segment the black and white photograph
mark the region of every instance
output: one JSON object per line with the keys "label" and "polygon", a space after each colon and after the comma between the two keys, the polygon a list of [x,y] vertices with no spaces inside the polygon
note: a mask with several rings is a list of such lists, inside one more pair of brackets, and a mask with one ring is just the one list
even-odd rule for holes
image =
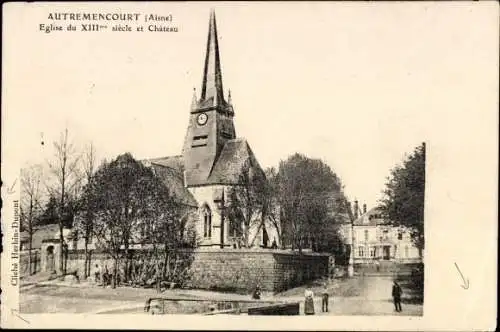
{"label": "black and white photograph", "polygon": [[[275,322],[272,328],[303,329],[443,329],[495,327],[496,219],[498,148],[498,14],[498,6],[491,4],[338,2],[90,3],[31,3],[4,4],[2,111],[2,235],[2,326],[79,328],[70,316],[94,328],[106,316],[106,328],[133,328],[140,322],[174,322],[183,329],[196,320],[201,328],[221,326],[236,319],[259,323],[258,316],[302,316],[308,323]],[[456,318],[448,325],[438,319],[443,315]]]}

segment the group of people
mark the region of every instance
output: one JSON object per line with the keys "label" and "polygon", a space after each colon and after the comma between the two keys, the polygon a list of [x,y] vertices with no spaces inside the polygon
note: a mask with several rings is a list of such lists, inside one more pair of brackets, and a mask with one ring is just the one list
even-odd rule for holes
{"label": "group of people", "polygon": [[[109,273],[107,266],[108,265],[105,265],[104,270],[97,264],[95,265],[94,274],[95,282],[98,283],[100,282],[104,288],[106,285],[111,285],[113,278],[115,274],[113,269],[113,273]],[[116,281],[115,285],[118,286],[120,282],[120,276],[118,272],[116,275]]]}
{"label": "group of people", "polygon": [[[401,301],[402,291],[401,287],[398,282],[394,279],[392,287],[392,296],[395,309],[396,312],[402,312]],[[307,315],[315,315],[314,300],[314,295],[313,291],[309,288],[307,288],[304,294],[305,298],[304,307],[304,313]],[[329,298],[330,294],[329,293],[328,284],[324,283],[321,295],[322,299],[322,312],[328,312]]]}
{"label": "group of people", "polygon": [[[314,294],[312,290],[308,288],[307,288],[304,295],[305,297],[304,307],[304,311],[306,315],[314,315],[315,313],[314,302]],[[328,307],[330,299],[329,300],[330,295],[329,292],[328,283],[324,282],[322,291],[321,295],[322,301],[322,312],[327,312],[329,311]]]}

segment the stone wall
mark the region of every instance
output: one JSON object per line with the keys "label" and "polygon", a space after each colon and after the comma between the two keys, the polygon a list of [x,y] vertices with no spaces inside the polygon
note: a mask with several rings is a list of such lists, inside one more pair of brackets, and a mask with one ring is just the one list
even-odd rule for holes
{"label": "stone wall", "polygon": [[225,250],[197,251],[191,268],[192,274],[190,285],[194,288],[231,291],[250,293],[258,283],[264,291],[278,292],[327,275],[329,255],[307,253],[301,254],[278,250]]}
{"label": "stone wall", "polygon": [[300,285],[312,280],[328,275],[329,265],[329,255],[308,253],[301,255],[297,253],[284,252],[273,254],[275,263],[273,291],[278,292]]}
{"label": "stone wall", "polygon": [[[305,283],[312,280],[328,275],[329,255],[305,252],[301,254],[284,250],[256,249],[232,249],[207,248],[195,250],[194,259],[190,269],[190,280],[186,282],[186,286],[198,289],[204,289],[237,292],[247,294],[254,290],[258,283],[263,291],[279,292]],[[67,273],[76,271],[81,278],[84,270],[84,250],[70,250],[68,254],[67,267]],[[103,252],[93,251],[91,255],[91,271],[96,264],[102,267],[107,266],[110,272],[113,266],[113,260]],[[46,265],[42,249],[42,271]],[[58,267],[58,255],[54,266]]]}

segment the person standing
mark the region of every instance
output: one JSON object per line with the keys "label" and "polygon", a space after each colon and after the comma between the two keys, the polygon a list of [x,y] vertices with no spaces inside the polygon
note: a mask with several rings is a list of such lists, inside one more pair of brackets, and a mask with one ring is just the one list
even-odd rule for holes
{"label": "person standing", "polygon": [[328,312],[329,292],[328,294],[328,284],[325,282],[323,286],[322,299],[322,312]]}
{"label": "person standing", "polygon": [[97,285],[99,283],[100,277],[100,269],[98,264],[95,264],[94,273],[93,272],[94,276],[94,281]]}
{"label": "person standing", "polygon": [[254,299],[259,300],[261,297],[261,289],[259,284],[257,284],[255,288],[253,293],[252,294],[252,299]]}
{"label": "person standing", "polygon": [[314,295],[312,291],[308,287],[305,291],[305,300],[304,311],[306,315],[313,315],[315,314],[314,305]]}
{"label": "person standing", "polygon": [[400,286],[395,279],[393,282],[392,291],[392,295],[395,308],[396,312],[402,312],[401,301],[402,290]]}

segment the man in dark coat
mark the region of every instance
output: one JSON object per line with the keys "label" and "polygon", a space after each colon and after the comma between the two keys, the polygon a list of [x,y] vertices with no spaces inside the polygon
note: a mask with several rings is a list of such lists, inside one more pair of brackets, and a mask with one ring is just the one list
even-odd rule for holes
{"label": "man in dark coat", "polygon": [[322,299],[322,312],[328,312],[329,293],[328,292],[328,284],[325,282],[323,286]]}
{"label": "man in dark coat", "polygon": [[394,280],[392,288],[392,295],[395,308],[396,312],[400,312],[402,311],[401,304],[401,300],[402,290],[400,286],[397,282],[398,281]]}

